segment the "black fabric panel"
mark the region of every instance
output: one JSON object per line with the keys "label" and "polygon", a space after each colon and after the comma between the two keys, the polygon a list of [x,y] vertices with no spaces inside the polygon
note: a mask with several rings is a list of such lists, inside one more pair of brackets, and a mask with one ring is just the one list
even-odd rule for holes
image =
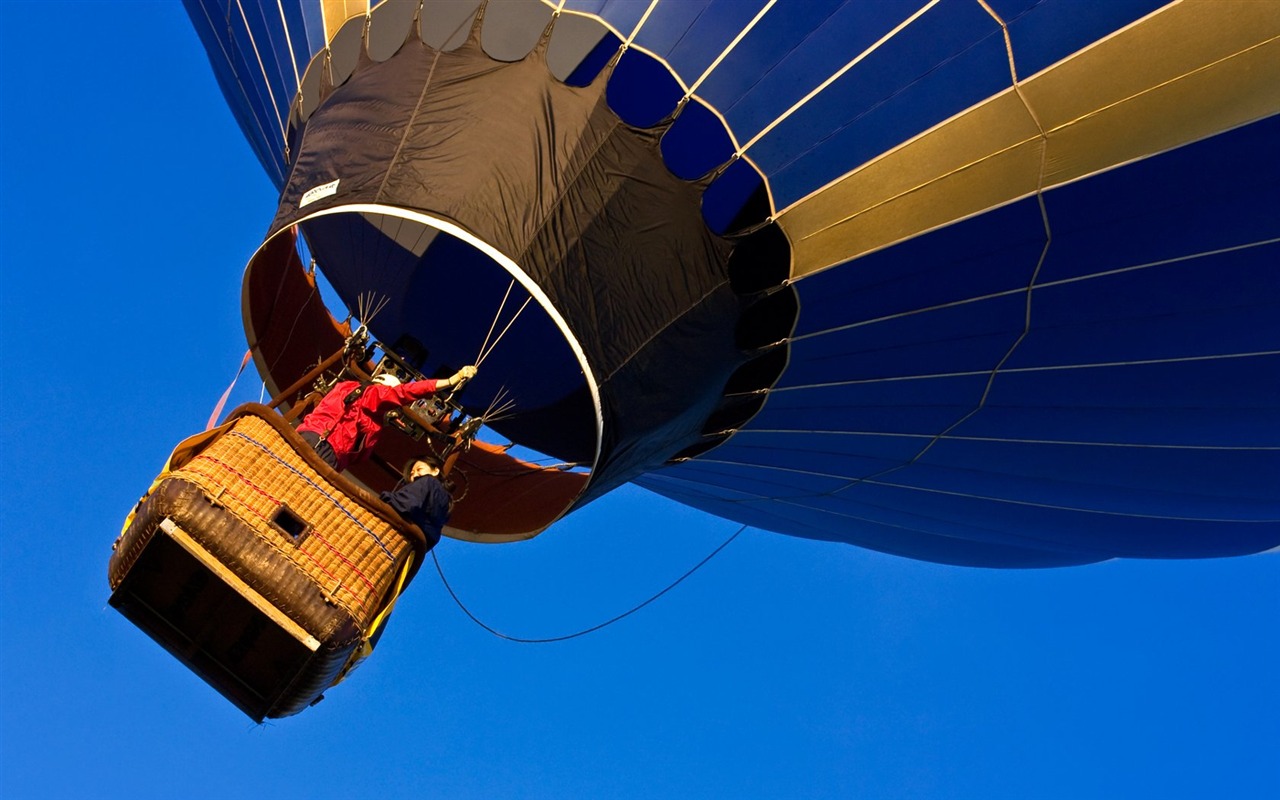
{"label": "black fabric panel", "polygon": [[[538,284],[580,343],[600,389],[606,431],[590,494],[602,493],[699,442],[708,417],[716,408],[726,381],[748,357],[734,343],[734,328],[745,302],[729,286],[727,264],[732,245],[709,231],[700,211],[704,184],[678,180],[663,164],[660,141],[664,128],[640,129],[622,123],[606,103],[607,71],[589,86],[577,88],[558,83],[547,70],[541,48],[519,63],[496,63],[481,51],[475,31],[466,45],[452,52],[437,52],[413,36],[392,59],[377,64],[364,57],[349,81],[333,90],[306,124],[299,154],[272,227],[273,232],[319,209],[356,203],[375,203],[424,212],[456,223],[511,258]],[[582,404],[573,401],[539,409],[539,450],[582,457],[581,424],[556,415],[558,410],[581,414]],[[336,194],[299,208],[304,192],[337,179]],[[316,253],[326,273],[361,267],[328,261]],[[574,441],[557,441],[561,429]]]}

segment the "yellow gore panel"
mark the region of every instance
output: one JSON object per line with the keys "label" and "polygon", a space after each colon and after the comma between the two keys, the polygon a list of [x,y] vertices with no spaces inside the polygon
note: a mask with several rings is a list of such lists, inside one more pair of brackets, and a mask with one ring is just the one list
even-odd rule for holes
{"label": "yellow gore panel", "polygon": [[370,4],[368,0],[321,0],[321,8],[324,25],[325,42],[330,42],[332,38],[347,20],[357,16],[364,16],[369,12]]}
{"label": "yellow gore panel", "polygon": [[792,278],[797,278],[1040,191],[1141,158],[1153,155],[1280,112],[1280,3],[1245,0],[1192,0],[1173,4],[966,111],[860,167],[783,211],[778,222],[793,244]]}

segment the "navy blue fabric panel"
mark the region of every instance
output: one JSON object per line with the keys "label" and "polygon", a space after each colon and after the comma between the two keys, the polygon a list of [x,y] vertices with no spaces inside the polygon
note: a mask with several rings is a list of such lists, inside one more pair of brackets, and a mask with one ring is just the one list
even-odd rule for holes
{"label": "navy blue fabric panel", "polygon": [[849,482],[848,478],[826,476],[789,468],[745,465],[716,461],[719,453],[686,463],[681,471],[681,479],[719,490],[726,490],[742,498],[775,498],[833,492],[845,487]]}
{"label": "navy blue fabric panel", "polygon": [[949,226],[796,281],[795,285],[802,307],[795,335],[800,336],[834,327],[1003,292],[1025,289],[1030,284],[1047,239],[1041,213],[1035,199],[1027,199]]}
{"label": "navy blue fabric panel", "polygon": [[[859,5],[845,0],[812,0],[802,3],[776,4],[734,48],[700,87],[698,94],[724,113],[740,140],[754,135],[761,127],[803,96],[862,49],[869,45],[913,11],[916,3],[907,0]],[[851,25],[843,21],[848,15],[861,16],[862,25]],[[769,95],[777,92],[783,95],[771,99]]]}
{"label": "navy blue fabric panel", "polygon": [[1099,558],[1114,556],[1113,549],[1097,538],[1098,528],[1107,526],[1107,518],[1073,511],[994,502],[981,498],[917,491],[879,483],[860,483],[843,492],[793,500],[789,504],[827,512],[836,518],[844,517],[892,526],[901,530],[927,532],[953,540],[953,547],[959,548],[967,544],[987,543],[1032,549],[1059,550],[1088,554]]}
{"label": "navy blue fabric panel", "polygon": [[[1280,542],[1280,525],[1272,522],[1232,522],[1147,518],[1110,513],[1085,512],[891,486],[892,476],[878,483],[860,483],[841,493],[754,501],[728,487],[707,487],[696,482],[701,478],[682,464],[641,478],[640,485],[716,514],[807,538],[846,542],[883,551],[947,563],[993,566],[1029,566],[1087,562],[1113,557],[1206,557],[1241,555],[1269,549]],[[682,480],[692,474],[694,483]],[[1031,555],[1040,551],[1043,561]]]}
{"label": "navy blue fabric panel", "polygon": [[858,514],[908,526],[913,516],[918,520],[915,527],[933,527],[927,520],[939,520],[939,530],[978,540],[1054,550],[1071,550],[1108,557],[1179,558],[1232,556],[1258,552],[1280,544],[1280,523],[1144,517],[1110,513],[1095,513],[902,488],[889,485],[861,483],[835,496],[819,496],[802,503],[837,514]]}
{"label": "navy blue fabric panel", "polygon": [[997,542],[1031,547],[1037,542],[1047,549],[1069,549],[1109,557],[1206,557],[1240,555],[1267,549],[1280,538],[1280,527],[1276,523],[1226,522],[1207,520],[1156,519],[1112,514],[1089,513],[1065,509],[1003,502],[953,495],[928,494],[865,484],[850,492],[857,498],[820,497],[808,502],[839,514],[869,507],[883,508],[874,516],[889,523],[901,520],[907,525],[912,516],[946,521],[943,531],[984,541]]}
{"label": "navy blue fabric panel", "polygon": [[816,361],[793,361],[770,396],[770,404],[777,403],[815,409],[825,405],[837,408],[892,406],[927,406],[954,404],[969,405],[969,399],[979,397],[987,383],[990,370],[974,371],[967,373],[941,373],[895,377],[882,377],[870,375],[852,375],[823,370],[824,363]]}
{"label": "navy blue fabric panel", "polygon": [[1026,301],[1024,296],[1011,294],[981,301],[898,317],[797,340],[792,343],[791,363],[778,386],[788,386],[893,377],[916,377],[995,369],[1024,330]]}
{"label": "navy blue fabric panel", "polygon": [[[294,47],[301,57],[305,49],[306,61],[326,46],[324,26],[322,11],[319,3],[306,0],[296,0],[296,3],[289,3],[286,9],[286,15],[290,20],[291,32],[298,29],[292,27],[295,15],[301,18],[305,25],[306,36],[301,41],[294,35]],[[294,5],[298,6],[295,11]]]}
{"label": "navy blue fabric panel", "polygon": [[[766,411],[741,430],[750,431],[794,430],[798,428],[808,431],[843,431],[854,434],[894,434],[929,437],[947,430],[972,412],[978,405],[981,392],[979,388],[969,397],[939,399],[927,406],[837,406],[815,405],[852,392],[838,390],[787,394],[787,399],[795,401],[798,408],[792,409],[785,403],[771,401]],[[805,402],[815,403],[814,407],[804,407]]]}
{"label": "navy blue fabric panel", "polygon": [[728,506],[759,498],[752,494],[740,491],[731,486],[716,485],[704,482],[701,475],[695,468],[697,462],[686,462],[646,473],[638,478],[635,483],[670,496],[680,493],[682,503],[691,498],[696,501],[719,503]]}
{"label": "navy blue fabric panel", "polygon": [[[667,60],[672,50],[690,30],[691,26],[706,15],[717,13],[709,0],[698,0],[698,2],[670,3],[659,3],[650,8],[642,26],[636,33],[633,43]],[[715,27],[703,26],[702,33],[713,35],[720,33]],[[630,27],[621,31],[624,37],[632,32]],[[707,48],[715,47],[715,42],[707,41]],[[606,11],[605,18],[611,18],[612,14]],[[683,76],[689,80],[687,72]]]}
{"label": "navy blue fabric panel", "polygon": [[[280,35],[283,41],[279,49],[283,59],[288,56],[291,48],[293,63],[297,63],[297,73],[299,80],[305,72],[313,53],[324,48],[323,33],[322,28],[313,38],[309,27],[308,18],[310,14],[318,12],[318,7],[308,7],[298,0],[279,3],[275,16],[284,18]],[[296,83],[292,78],[293,72],[290,66],[290,83]],[[294,99],[291,93],[290,102]]]}
{"label": "navy blue fabric panel", "polygon": [[1034,291],[1032,306],[1032,331],[1005,366],[1015,368],[1247,354],[1280,349],[1280,293],[1268,289],[1277,281],[1280,247],[1279,243],[1192,260],[1174,262],[1147,269],[1115,273],[1090,280],[1065,283]]}
{"label": "navy blue fabric panel", "polygon": [[986,374],[919,380],[883,381],[865,383],[839,384],[771,393],[763,410],[745,426],[744,430],[836,430],[933,435],[944,431],[979,405],[988,381]]}
{"label": "navy blue fabric panel", "polygon": [[1280,498],[1273,496],[1280,473],[1280,450],[1201,450],[1073,446],[948,439],[940,440],[909,467],[893,474],[892,482],[929,489],[1065,507],[1132,514],[1220,519],[1251,518],[1280,519]]}
{"label": "navy blue fabric panel", "polygon": [[765,465],[779,468],[815,472],[835,477],[859,478],[899,466],[913,459],[928,441],[923,439],[901,436],[846,435],[837,433],[805,432],[776,433],[760,432],[741,432],[706,456],[717,461],[755,465]]}
{"label": "navy blue fabric panel", "polygon": [[955,336],[919,343],[906,340],[897,345],[890,335],[904,331],[908,336],[929,335],[928,320],[912,318],[913,326],[902,323],[884,325],[884,339],[871,332],[857,338],[846,335],[833,335],[798,342],[793,349],[795,356],[787,372],[779,383],[780,387],[811,386],[834,382],[908,378],[925,378],[956,373],[974,373],[994,370],[1020,333],[1009,320],[1005,330],[989,333],[968,331],[958,332]]}
{"label": "navy blue fabric panel", "polygon": [[238,13],[230,8],[227,0],[185,0],[186,9],[206,51],[219,86],[243,133],[270,178],[277,187],[283,187],[285,176],[282,152],[283,142],[279,134],[273,139],[266,132],[272,130],[266,121],[275,119],[275,111],[258,80],[241,80],[240,76],[257,74],[256,62],[251,73],[245,53],[229,33],[230,26],[244,31]]}
{"label": "navy blue fabric panel", "polygon": [[[1091,369],[1001,372],[994,382],[988,402],[1020,407],[1065,407],[1143,409],[1147,408],[1223,410],[1240,407],[1276,408],[1280,370],[1276,370],[1278,355],[1256,357],[1121,365]],[[1258,435],[1270,439],[1269,432],[1259,430]]]}
{"label": "navy blue fabric panel", "polygon": [[1003,35],[993,19],[976,2],[942,2],[909,25],[781,123],[748,151],[771,179],[778,208],[783,208],[891,148],[1009,87],[1012,82]]}
{"label": "navy blue fabric panel", "polygon": [[669,116],[676,108],[683,94],[679,84],[665,65],[639,50],[628,50],[624,52],[609,77],[607,88],[608,105],[625,123],[638,127],[652,127]]}
{"label": "navy blue fabric panel", "polygon": [[[886,525],[903,532],[923,533],[950,539],[957,548],[966,544],[991,543],[1023,548],[1056,549],[1088,553],[1101,557],[1111,555],[1106,548],[1075,536],[1057,536],[1011,519],[1008,515],[994,512],[989,503],[980,503],[987,507],[985,515],[957,513],[954,508],[964,505],[977,505],[974,499],[908,490],[876,483],[858,483],[841,492],[779,498],[774,502],[790,507],[803,508],[830,513],[833,524],[858,531],[859,523]],[[1029,514],[1035,519],[1047,510],[1039,508]],[[1077,516],[1077,512],[1065,512]]]}
{"label": "navy blue fabric panel", "polygon": [[834,513],[790,501],[746,501],[727,490],[723,494],[702,492],[702,487],[677,480],[682,467],[678,466],[644,476],[636,482],[646,488],[722,517],[804,538],[853,544],[887,553],[941,563],[969,566],[1005,567],[1047,567],[1091,563],[1107,557],[1063,546],[1048,548],[1034,542],[1018,546],[944,535],[907,526],[876,522],[863,516]]}
{"label": "navy blue fabric panel", "polygon": [[669,169],[676,175],[687,180],[697,180],[728,161],[734,154],[733,144],[721,120],[701,102],[691,101],[684,106],[679,115],[663,135],[661,141],[663,159]]}
{"label": "navy blue fabric panel", "polygon": [[251,142],[255,142],[261,158],[269,158],[270,162],[264,161],[270,173],[283,173],[283,138],[277,106],[273,101],[269,90],[269,84],[264,80],[243,22],[234,9],[225,33],[221,34],[229,59],[228,65],[234,84],[245,97],[252,111]]}
{"label": "navy blue fabric panel", "polygon": [[[955,432],[959,435],[986,435],[1076,441],[1116,441],[1130,443],[1200,446],[1280,446],[1280,355],[1258,357],[1117,366],[1101,368],[1000,373],[994,382],[987,401],[991,408],[975,416]],[[1002,408],[1046,410],[1036,427],[1003,428]]]}
{"label": "navy blue fabric panel", "polygon": [[649,0],[567,0],[564,9],[595,14],[604,19],[618,31],[624,40],[632,33],[650,4]]}
{"label": "navy blue fabric panel", "polygon": [[243,16],[232,28],[238,47],[242,48],[250,68],[241,73],[246,79],[263,85],[269,112],[264,121],[269,136],[283,138],[281,120],[287,119],[289,106],[297,89],[297,81],[294,77],[292,55],[287,45],[281,18],[276,8],[266,8],[245,3],[241,8]]}
{"label": "navy blue fabric panel", "polygon": [[1039,280],[1047,282],[1280,238],[1280,158],[1275,157],[1276,142],[1280,141],[1280,116],[1275,116],[1045,193],[1045,202],[1054,238]]}
{"label": "navy blue fabric panel", "polygon": [[665,58],[682,78],[687,86],[695,82],[760,10],[764,3],[739,0],[708,0],[701,2],[657,3],[636,38],[635,43]]}
{"label": "navy blue fabric panel", "polygon": [[736,159],[712,181],[703,194],[701,211],[709,228],[718,234],[723,234],[731,229],[739,213],[752,197],[765,190],[763,178],[757,169],[745,159]]}
{"label": "navy blue fabric panel", "polygon": [[[1231,389],[1215,392],[1210,399],[1217,402],[1216,406],[1163,408],[1154,403],[1164,395],[1157,385],[1152,393],[1153,403],[1143,407],[1109,407],[1101,405],[1106,400],[1105,383],[1095,389],[1095,404],[1079,406],[1056,405],[1052,388],[1043,387],[1045,406],[1011,406],[1003,404],[1006,375],[1001,375],[994,385],[991,396],[981,409],[953,431],[953,435],[1014,440],[1194,447],[1280,447],[1280,411],[1275,408],[1239,407]],[[1264,365],[1253,359],[1235,362],[1237,370],[1257,379],[1259,367],[1280,372],[1280,358],[1273,357]],[[1273,396],[1280,396],[1279,378],[1270,382]],[[1183,375],[1179,378],[1205,383],[1205,377]],[[1083,384],[1089,384],[1077,375],[1073,380]]]}
{"label": "navy blue fabric panel", "polygon": [[1005,21],[1009,29],[1019,78],[1024,79],[1157,9],[1167,4],[1168,0],[1107,0],[1103,2],[1081,2],[1077,0],[1041,0],[1028,9],[1026,0],[990,0],[990,4]]}

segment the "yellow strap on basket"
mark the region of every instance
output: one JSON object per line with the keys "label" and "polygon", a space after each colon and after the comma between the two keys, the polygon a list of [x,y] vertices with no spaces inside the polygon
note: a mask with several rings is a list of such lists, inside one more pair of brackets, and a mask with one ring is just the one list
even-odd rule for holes
{"label": "yellow strap on basket", "polygon": [[393,609],[402,591],[414,559],[413,554],[410,553],[398,576],[396,586],[390,600],[374,619],[360,648],[358,658],[363,659],[373,652],[373,638]]}
{"label": "yellow strap on basket", "polygon": [[408,557],[399,574],[394,591],[389,601],[372,622],[365,637],[359,647],[355,649],[330,686],[336,686],[345,680],[373,651],[373,640],[376,633],[389,615],[394,607],[403,589],[413,562],[412,552]]}

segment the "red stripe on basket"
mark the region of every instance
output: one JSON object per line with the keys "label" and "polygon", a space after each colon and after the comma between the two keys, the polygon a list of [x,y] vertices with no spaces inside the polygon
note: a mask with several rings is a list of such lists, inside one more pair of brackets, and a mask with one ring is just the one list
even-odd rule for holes
{"label": "red stripe on basket", "polygon": [[[313,528],[312,536],[319,540],[324,546],[350,568],[372,594],[376,594],[376,588],[359,567],[344,556],[341,551],[334,547],[319,533],[318,529]],[[218,464],[236,476],[249,487],[278,506],[283,505],[280,501],[259,487],[255,483],[233,467],[215,457],[207,455],[200,455],[197,460],[203,458]]]}
{"label": "red stripe on basket", "polygon": [[376,593],[376,589],[363,572],[353,563],[349,560],[337,549],[321,536],[317,530],[313,529],[311,536],[319,541],[352,570],[355,574],[366,586],[369,590],[371,594]]}
{"label": "red stripe on basket", "polygon": [[323,572],[331,578],[338,584],[338,588],[345,590],[360,606],[362,610],[368,610],[365,604],[357,594],[343,584],[339,578],[331,572],[312,555],[299,547],[299,551],[309,559]]}
{"label": "red stripe on basket", "polygon": [[250,488],[273,503],[277,506],[283,505],[279,499],[264,491],[233,467],[217,458],[209,455],[200,455],[194,460],[206,460],[214,462],[237,477]]}
{"label": "red stripe on basket", "polygon": [[[203,474],[210,479],[217,480],[218,476],[194,468],[195,462],[203,459],[217,463],[236,475],[240,480],[263,496],[274,500],[271,496],[257,487],[240,473],[214,457],[205,455],[201,455],[189,462],[184,468]],[[335,582],[339,588],[347,592],[360,606],[362,610],[367,610],[367,606],[355,592],[344,585],[341,579],[328,569],[311,554],[299,546],[298,551],[304,555],[321,571]],[[362,572],[336,550],[313,529],[313,535],[353,570],[360,579],[372,592],[377,591]],[[241,500],[245,508],[270,526],[270,520],[247,503]],[[279,501],[273,501],[279,506]]]}

